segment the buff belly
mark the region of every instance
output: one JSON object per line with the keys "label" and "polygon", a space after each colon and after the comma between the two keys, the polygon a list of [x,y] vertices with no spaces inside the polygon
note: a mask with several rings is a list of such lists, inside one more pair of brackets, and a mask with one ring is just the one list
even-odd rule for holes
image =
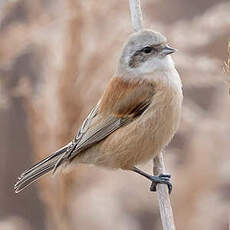
{"label": "buff belly", "polygon": [[138,118],[127,126],[122,127],[100,142],[85,151],[77,157],[76,161],[80,163],[87,163],[109,168],[116,168],[129,169],[136,165],[147,161],[154,158],[170,141],[176,131],[180,116],[180,108],[175,107],[175,105],[168,105],[163,109],[157,108],[157,105],[152,105]]}

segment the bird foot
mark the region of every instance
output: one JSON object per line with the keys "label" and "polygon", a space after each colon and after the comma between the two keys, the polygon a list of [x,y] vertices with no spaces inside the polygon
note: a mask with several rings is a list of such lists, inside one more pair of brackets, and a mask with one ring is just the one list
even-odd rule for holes
{"label": "bird foot", "polygon": [[170,181],[171,175],[169,174],[161,174],[158,176],[152,176],[151,180],[152,182],[150,189],[150,191],[156,192],[157,183],[158,184],[166,184],[168,186],[169,194],[171,193],[172,189],[172,185]]}

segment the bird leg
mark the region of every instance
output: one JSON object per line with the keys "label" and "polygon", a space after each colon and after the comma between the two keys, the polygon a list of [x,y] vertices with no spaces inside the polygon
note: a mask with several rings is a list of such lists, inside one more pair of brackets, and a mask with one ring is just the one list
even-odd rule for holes
{"label": "bird leg", "polygon": [[135,167],[134,167],[130,170],[132,171],[147,178],[148,179],[152,182],[150,189],[150,191],[156,192],[156,188],[157,184],[165,184],[169,187],[168,188],[170,194],[172,190],[172,185],[169,180],[170,180],[171,176],[170,174],[161,174],[158,176],[154,176],[146,173]]}

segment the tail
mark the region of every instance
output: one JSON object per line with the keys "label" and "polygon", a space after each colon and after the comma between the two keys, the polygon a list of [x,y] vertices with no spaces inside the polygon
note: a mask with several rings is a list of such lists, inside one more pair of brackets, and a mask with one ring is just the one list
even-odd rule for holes
{"label": "tail", "polygon": [[35,181],[39,178],[45,174],[49,172],[55,168],[55,166],[60,158],[67,150],[69,146],[69,144],[58,150],[53,154],[49,156],[32,167],[24,171],[19,177],[17,182],[14,187],[16,193],[18,193]]}

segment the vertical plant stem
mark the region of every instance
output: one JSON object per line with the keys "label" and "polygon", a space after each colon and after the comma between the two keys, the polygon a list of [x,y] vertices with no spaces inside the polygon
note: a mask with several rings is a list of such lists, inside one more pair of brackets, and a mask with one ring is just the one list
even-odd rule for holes
{"label": "vertical plant stem", "polygon": [[[157,187],[157,195],[160,211],[161,218],[162,222],[163,230],[176,230],[174,222],[173,213],[169,197],[168,188],[168,186],[164,184],[158,184]],[[162,151],[158,156],[154,158],[153,162],[154,164],[153,171],[154,175],[164,174],[165,172],[165,166]]]}
{"label": "vertical plant stem", "polygon": [[[157,187],[157,196],[159,204],[160,211],[163,230],[176,230],[175,227],[174,221],[173,214],[169,197],[168,190],[168,186],[164,184],[158,184]],[[141,9],[140,4],[140,0],[129,0],[131,16],[132,23],[133,27],[136,32],[142,29],[143,29],[143,22]],[[162,153],[160,153],[154,160],[154,164],[153,171],[154,175],[157,175],[161,173],[165,173],[165,167]]]}
{"label": "vertical plant stem", "polygon": [[129,0],[130,8],[131,19],[133,27],[136,32],[142,29],[143,27],[143,21],[141,9],[140,5],[140,1],[138,0]]}

